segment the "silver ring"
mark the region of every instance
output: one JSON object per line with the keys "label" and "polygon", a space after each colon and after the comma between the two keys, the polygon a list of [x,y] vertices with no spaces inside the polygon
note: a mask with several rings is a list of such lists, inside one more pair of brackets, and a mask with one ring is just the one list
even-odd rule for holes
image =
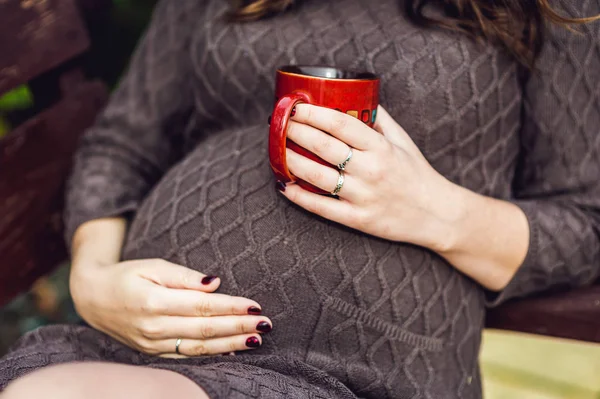
{"label": "silver ring", "polygon": [[350,146],[349,152],[345,160],[341,163],[337,165],[338,169],[344,171],[348,162],[352,159],[353,155],[353,151],[351,147]]}
{"label": "silver ring", "polygon": [[181,354],[179,349],[183,339],[179,338],[176,340],[175,349],[175,353],[179,355]]}
{"label": "silver ring", "polygon": [[344,184],[345,180],[345,178],[343,170],[340,170],[337,184],[335,188],[331,193],[332,195],[337,196],[341,190]]}

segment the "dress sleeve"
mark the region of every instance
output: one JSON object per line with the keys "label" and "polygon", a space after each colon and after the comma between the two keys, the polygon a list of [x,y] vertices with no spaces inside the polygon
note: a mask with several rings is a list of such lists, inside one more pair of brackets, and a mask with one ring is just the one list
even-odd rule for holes
{"label": "dress sleeve", "polygon": [[[520,207],[528,218],[530,229],[529,249],[525,260],[510,283],[501,293],[490,295],[490,305],[494,306],[509,299],[547,291],[563,290],[591,284],[600,276],[600,21],[575,27],[578,32],[559,27],[549,27],[537,66],[538,70],[532,73],[525,87],[523,121],[521,136],[522,152],[514,186],[514,203]],[[574,17],[594,16],[600,13],[600,3],[563,0],[554,7],[559,12]]]}
{"label": "dress sleeve", "polygon": [[98,218],[124,215],[135,211],[152,187],[174,161],[181,150],[182,132],[189,121],[193,108],[192,90],[188,82],[191,66],[188,49],[192,30],[198,20],[199,0],[161,0],[155,8],[149,28],[143,36],[131,60],[127,72],[112,96],[106,109],[100,114],[93,127],[84,133],[75,156],[73,171],[68,183],[65,215],[66,239],[69,244],[77,227],[87,221]]}

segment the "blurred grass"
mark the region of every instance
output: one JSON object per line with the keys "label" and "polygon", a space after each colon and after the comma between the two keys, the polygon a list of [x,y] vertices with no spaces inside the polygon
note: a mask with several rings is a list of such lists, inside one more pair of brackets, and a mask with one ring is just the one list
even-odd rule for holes
{"label": "blurred grass", "polygon": [[480,358],[484,383],[485,399],[600,399],[600,345],[515,333],[489,330],[485,332]]}

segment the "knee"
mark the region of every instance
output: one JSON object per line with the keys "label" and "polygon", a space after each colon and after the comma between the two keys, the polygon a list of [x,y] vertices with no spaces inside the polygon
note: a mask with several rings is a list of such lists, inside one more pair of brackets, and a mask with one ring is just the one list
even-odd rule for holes
{"label": "knee", "polygon": [[43,396],[39,389],[35,385],[31,383],[31,379],[29,376],[25,376],[18,379],[9,384],[6,388],[0,395],[0,399],[17,399],[24,398],[47,397],[51,397],[47,391]]}
{"label": "knee", "polygon": [[8,385],[4,391],[0,395],[0,399],[19,399],[28,398],[53,399],[55,398],[68,399],[79,397],[81,392],[76,392],[76,384],[70,383],[69,369],[73,367],[72,365],[59,365],[44,368],[33,372],[17,379]]}
{"label": "knee", "polygon": [[8,385],[7,389],[0,395],[0,399],[82,399],[107,398],[132,399],[136,398],[151,399],[156,399],[173,396],[179,398],[209,399],[205,392],[193,382],[185,377],[170,371],[105,363],[71,363],[47,367],[20,378]]}
{"label": "knee", "polygon": [[2,393],[0,393],[0,399],[11,399],[28,398],[34,398],[39,393],[35,391],[35,387],[30,383],[30,379],[29,374],[16,380],[10,383]]}
{"label": "knee", "polygon": [[22,378],[14,381],[8,385],[4,391],[0,393],[0,399],[16,399],[20,398],[33,397],[33,393],[29,392],[26,388],[26,385],[21,383]]}

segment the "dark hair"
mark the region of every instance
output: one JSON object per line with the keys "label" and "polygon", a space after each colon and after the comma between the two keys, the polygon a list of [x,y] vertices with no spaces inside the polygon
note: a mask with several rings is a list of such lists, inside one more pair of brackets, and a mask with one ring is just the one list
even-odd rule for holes
{"label": "dark hair", "polygon": [[[406,0],[406,13],[414,22],[423,26],[435,26],[462,32],[470,35],[477,39],[482,39],[501,46],[509,52],[522,64],[528,67],[533,67],[542,43],[543,24],[547,21],[565,26],[590,22],[600,19],[600,16],[584,18],[571,18],[560,15],[552,8],[547,0],[505,0],[501,1],[483,0]],[[291,5],[295,0],[232,0],[233,6],[230,16],[233,21],[246,21],[258,19],[281,12]],[[424,10],[427,5],[436,5],[442,7],[445,12],[445,18],[435,19],[425,15]]]}

